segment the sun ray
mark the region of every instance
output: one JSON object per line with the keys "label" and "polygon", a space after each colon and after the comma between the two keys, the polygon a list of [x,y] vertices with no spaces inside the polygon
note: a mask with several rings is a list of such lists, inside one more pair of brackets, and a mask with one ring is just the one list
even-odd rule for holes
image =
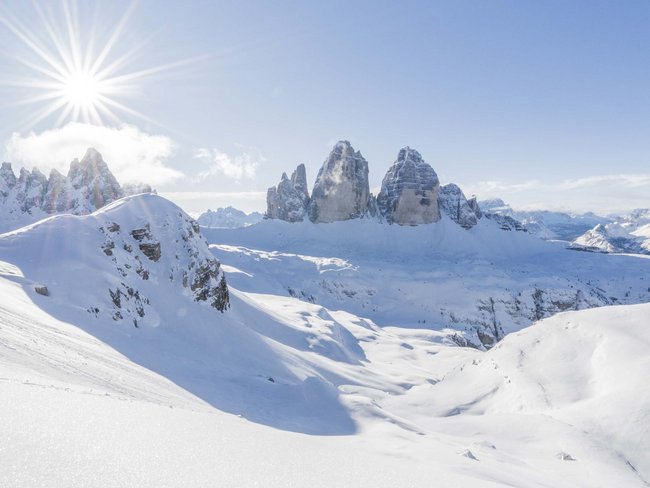
{"label": "sun ray", "polygon": [[0,22],[4,24],[8,29],[28,46],[35,53],[43,60],[62,75],[64,75],[66,71],[64,67],[57,63],[51,54],[41,46],[30,35],[28,30],[5,12],[5,13],[0,14]]}
{"label": "sun ray", "polygon": [[137,3],[133,2],[127,9],[118,22],[111,36],[100,53],[97,57],[89,70],[91,74],[95,75],[106,59],[111,50],[117,42],[127,23],[134,11]]}
{"label": "sun ray", "polygon": [[139,61],[151,37],[125,47],[119,43],[124,39],[124,33],[137,5],[135,1],[121,14],[114,25],[98,28],[99,10],[95,4],[93,21],[80,22],[80,16],[87,12],[74,0],[62,0],[60,9],[33,0],[34,17],[41,23],[37,28],[27,28],[23,22],[0,4],[0,22],[28,49],[32,56],[23,53],[8,55],[32,72],[29,78],[0,78],[0,85],[25,89],[22,94],[11,101],[10,106],[18,106],[45,103],[44,107],[29,116],[26,124],[30,128],[51,116],[56,126],[69,122],[82,122],[101,125],[106,122],[121,124],[120,116],[134,117],[162,127],[159,123],[129,105],[125,100],[143,92],[143,84],[147,81],[207,58],[203,56],[136,69],[127,69]]}

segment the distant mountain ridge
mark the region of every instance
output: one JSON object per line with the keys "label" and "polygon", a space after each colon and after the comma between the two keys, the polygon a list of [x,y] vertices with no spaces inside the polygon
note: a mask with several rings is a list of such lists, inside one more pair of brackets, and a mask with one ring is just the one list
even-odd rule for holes
{"label": "distant mountain ridge", "polygon": [[11,230],[37,221],[50,215],[61,213],[71,213],[77,215],[88,214],[118,199],[131,194],[152,192],[151,186],[145,184],[121,186],[98,151],[90,147],[81,160],[75,159],[71,162],[69,170],[65,176],[54,168],[47,178],[37,167],[31,171],[21,168],[18,177],[14,174],[11,163],[2,163],[0,170],[0,232]]}
{"label": "distant mountain ridge", "polygon": [[263,219],[263,215],[258,212],[253,212],[248,214],[231,206],[223,208],[219,208],[215,211],[209,209],[198,217],[197,221],[201,226],[211,228],[236,228],[249,226],[259,222]]}
{"label": "distant mountain ridge", "polygon": [[629,214],[619,217],[608,223],[597,225],[572,241],[571,248],[579,250],[613,253],[629,253],[650,254],[650,209],[636,209]]}
{"label": "distant mountain ridge", "polygon": [[570,241],[597,225],[612,222],[611,218],[597,215],[591,212],[580,214],[572,214],[563,212],[543,210],[522,211],[514,209],[501,199],[495,199],[483,200],[478,203],[484,211],[491,214],[510,217],[518,221],[532,234],[544,239],[554,239]]}

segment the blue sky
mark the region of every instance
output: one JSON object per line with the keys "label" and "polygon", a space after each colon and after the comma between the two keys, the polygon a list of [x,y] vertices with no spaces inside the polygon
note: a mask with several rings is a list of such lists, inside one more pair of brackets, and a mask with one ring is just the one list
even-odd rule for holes
{"label": "blue sky", "polygon": [[[115,95],[119,101],[156,122],[120,113],[120,124],[106,121],[102,129],[56,124],[54,115],[30,126],[22,123],[39,104],[5,107],[0,113],[0,136],[5,143],[5,157],[20,165],[59,166],[77,156],[73,139],[111,141],[106,158],[122,178],[148,179],[192,213],[230,203],[246,210],[263,209],[265,188],[277,182],[281,173],[304,161],[311,182],[334,142],[346,138],[369,159],[372,187],[377,187],[402,146],[416,147],[446,183],[452,181],[480,197],[500,196],[517,206],[616,211],[650,204],[650,2],[512,1],[385,2],[381,1],[176,2],[144,0],[138,3],[111,53],[116,57],[144,41],[125,72],[192,58],[193,62],[135,81],[128,96]],[[78,15],[81,33],[91,30],[94,9],[98,12],[98,32],[107,38],[131,2],[79,3]],[[0,72],[39,76],[11,58],[36,56],[10,29],[0,31]],[[41,23],[30,3],[5,1],[2,16],[20,20],[26,28],[38,33]],[[18,100],[27,90],[14,86],[3,86],[0,92],[6,101]],[[129,160],[130,149],[141,155],[134,163]],[[59,4],[47,4],[56,14]]]}

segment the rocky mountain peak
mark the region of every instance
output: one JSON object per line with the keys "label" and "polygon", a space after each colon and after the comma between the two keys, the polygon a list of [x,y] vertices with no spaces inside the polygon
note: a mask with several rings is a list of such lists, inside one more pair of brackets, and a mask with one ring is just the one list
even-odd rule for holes
{"label": "rocky mountain peak", "polygon": [[[117,199],[123,197],[126,193],[117,181],[99,152],[95,149],[89,148],[81,160],[76,159],[71,162],[67,176],[62,175],[58,170],[52,169],[48,178],[37,167],[30,171],[22,167],[17,178],[10,163],[3,163],[0,170],[0,233],[28,224],[53,213],[71,213],[79,215],[90,213]],[[137,185],[129,193],[151,191],[149,185]]]}
{"label": "rocky mountain peak", "polygon": [[309,199],[309,193],[306,175],[306,169],[304,164],[299,164],[296,169],[292,174],[291,179],[292,187],[304,194],[307,200]]}
{"label": "rocky mountain peak", "polygon": [[377,198],[378,209],[388,222],[403,225],[413,225],[431,223],[440,220],[440,213],[438,205],[439,179],[433,168],[425,162],[419,152],[409,147],[404,147],[399,151],[397,159],[389,169],[382,182],[382,186]]}
{"label": "rocky mountain peak", "polygon": [[309,198],[306,186],[306,175],[304,165],[299,165],[292,175],[290,180],[285,172],[283,172],[280,181],[276,187],[269,188],[267,192],[267,209],[266,214],[267,218],[278,219],[290,222],[296,222],[303,221],[306,215]]}
{"label": "rocky mountain peak", "polygon": [[[477,224],[479,217],[474,209],[465,196],[461,189],[456,185],[452,183],[443,186],[440,190],[439,203],[441,210],[455,222],[464,228],[469,229]],[[474,198],[474,206],[478,207]]]}
{"label": "rocky mountain peak", "polygon": [[339,141],[334,147],[320,169],[313,189],[308,211],[311,222],[330,222],[346,220],[362,217],[367,211],[369,195],[368,164],[359,151],[355,151],[348,141]]}

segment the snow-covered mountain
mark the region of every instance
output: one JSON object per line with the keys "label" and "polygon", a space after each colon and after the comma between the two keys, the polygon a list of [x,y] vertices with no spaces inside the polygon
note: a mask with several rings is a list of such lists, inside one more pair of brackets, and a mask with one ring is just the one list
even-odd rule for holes
{"label": "snow-covered mountain", "polygon": [[113,175],[99,153],[90,147],[80,162],[77,158],[71,162],[67,177],[53,169],[48,178],[35,167],[31,172],[22,168],[17,178],[10,163],[2,163],[0,170],[0,233],[32,223],[53,214],[68,213],[79,215],[87,214],[117,199],[127,195],[152,191],[149,185],[128,185],[122,188]]}
{"label": "snow-covered mountain", "polygon": [[650,209],[638,209],[625,216],[615,218],[612,222],[605,224],[599,224],[573,240],[571,244],[572,249],[612,253],[635,253],[650,254]]}
{"label": "snow-covered mountain", "polygon": [[0,255],[18,267],[37,292],[48,297],[46,304],[68,305],[87,314],[86,320],[106,319],[133,327],[158,327],[181,309],[187,307],[187,301],[203,302],[220,312],[228,308],[228,292],[224,276],[219,263],[210,252],[197,224],[177,206],[157,195],[142,194],[121,199],[89,215],[79,216],[68,214],[54,216],[18,230],[0,235]]}
{"label": "snow-covered mountain", "polygon": [[253,212],[248,214],[231,206],[224,208],[218,208],[216,211],[208,210],[200,215],[197,219],[198,224],[205,227],[220,228],[235,228],[244,227],[258,223],[263,219],[263,215],[258,212]]}
{"label": "snow-covered mountain", "polygon": [[479,202],[481,209],[488,214],[509,217],[519,222],[530,233],[544,239],[555,239],[567,241],[571,241],[593,227],[600,224],[606,224],[612,221],[612,218],[599,216],[591,212],[583,214],[572,214],[561,212],[543,210],[531,211],[515,210],[501,199],[492,199]]}

